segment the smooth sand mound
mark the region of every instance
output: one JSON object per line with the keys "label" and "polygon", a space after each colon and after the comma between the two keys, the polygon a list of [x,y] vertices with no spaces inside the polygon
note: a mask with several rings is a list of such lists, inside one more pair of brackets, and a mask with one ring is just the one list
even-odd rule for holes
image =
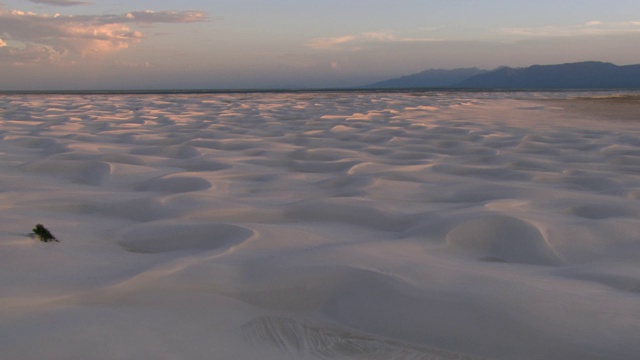
{"label": "smooth sand mound", "polygon": [[170,193],[180,193],[206,190],[212,187],[212,183],[203,178],[195,177],[189,177],[173,176],[171,177],[162,177],[146,181],[134,187],[135,190],[142,191],[152,191]]}
{"label": "smooth sand mound", "polygon": [[100,185],[106,181],[110,176],[111,168],[108,163],[100,161],[74,160],[39,160],[26,164],[22,168],[25,172],[61,178],[75,182],[91,185]]}
{"label": "smooth sand mound", "polygon": [[481,258],[499,260],[515,263],[542,265],[551,265],[560,263],[547,244],[544,235],[534,226],[525,221],[512,217],[499,215],[483,216],[464,221],[453,227],[446,236],[447,243],[467,250]]}
{"label": "smooth sand mound", "polygon": [[118,242],[126,250],[139,253],[161,253],[179,251],[204,251],[224,249],[242,242],[253,236],[254,232],[247,228],[230,224],[165,224],[147,223],[130,229],[121,236],[122,240]]}

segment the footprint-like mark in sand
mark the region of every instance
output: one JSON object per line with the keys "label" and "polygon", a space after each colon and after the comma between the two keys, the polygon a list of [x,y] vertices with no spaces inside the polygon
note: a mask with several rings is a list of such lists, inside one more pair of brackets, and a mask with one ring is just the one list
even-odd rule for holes
{"label": "footprint-like mark in sand", "polygon": [[560,262],[547,244],[544,236],[537,227],[525,221],[512,217],[499,215],[484,216],[464,221],[456,225],[447,233],[446,240],[448,244],[467,250],[482,258],[513,263],[540,265],[554,265]]}
{"label": "footprint-like mark in sand", "polygon": [[196,252],[225,249],[238,244],[248,239],[254,235],[254,231],[248,228],[225,223],[209,224],[167,224],[148,223],[136,226],[122,234],[118,244],[128,251],[140,253],[162,253],[184,251]]}
{"label": "footprint-like mark in sand", "polygon": [[401,342],[360,333],[350,330],[324,326],[284,317],[259,317],[248,322],[241,327],[246,340],[252,344],[273,347],[295,355],[311,355],[323,358],[342,358],[355,359],[438,360],[479,360],[484,359],[479,357],[456,352],[418,346]]}

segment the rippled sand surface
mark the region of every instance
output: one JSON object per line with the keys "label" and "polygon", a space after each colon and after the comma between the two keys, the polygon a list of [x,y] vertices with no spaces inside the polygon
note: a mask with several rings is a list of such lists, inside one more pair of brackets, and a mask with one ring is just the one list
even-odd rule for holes
{"label": "rippled sand surface", "polygon": [[[558,94],[321,92],[289,93],[85,95],[1,95],[0,104],[0,353],[10,359],[177,359],[631,359],[640,355],[640,125],[636,98],[558,100]],[[60,243],[41,243],[27,234],[39,222],[60,238]]]}

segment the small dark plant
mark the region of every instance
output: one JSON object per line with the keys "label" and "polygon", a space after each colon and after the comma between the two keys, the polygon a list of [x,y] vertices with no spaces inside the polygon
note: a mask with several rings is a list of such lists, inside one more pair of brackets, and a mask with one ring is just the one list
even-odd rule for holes
{"label": "small dark plant", "polygon": [[59,242],[59,240],[46,228],[41,224],[37,224],[33,229],[33,234],[35,234],[41,241],[46,242]]}

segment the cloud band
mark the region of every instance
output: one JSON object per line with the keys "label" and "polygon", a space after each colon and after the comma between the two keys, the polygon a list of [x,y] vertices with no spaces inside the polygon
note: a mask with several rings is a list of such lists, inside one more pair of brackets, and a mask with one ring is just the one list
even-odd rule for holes
{"label": "cloud band", "polygon": [[[7,10],[0,8],[0,33],[5,37],[0,43],[0,60],[9,61],[22,64],[31,62],[56,61],[70,54],[75,54],[84,57],[94,54],[101,54],[121,50],[139,42],[143,36],[141,32],[130,28],[136,25],[148,25],[160,23],[172,23],[177,24],[207,21],[206,13],[199,11],[140,11],[117,15],[80,15],[40,14],[15,10]],[[45,1],[51,3],[57,1]]]}

